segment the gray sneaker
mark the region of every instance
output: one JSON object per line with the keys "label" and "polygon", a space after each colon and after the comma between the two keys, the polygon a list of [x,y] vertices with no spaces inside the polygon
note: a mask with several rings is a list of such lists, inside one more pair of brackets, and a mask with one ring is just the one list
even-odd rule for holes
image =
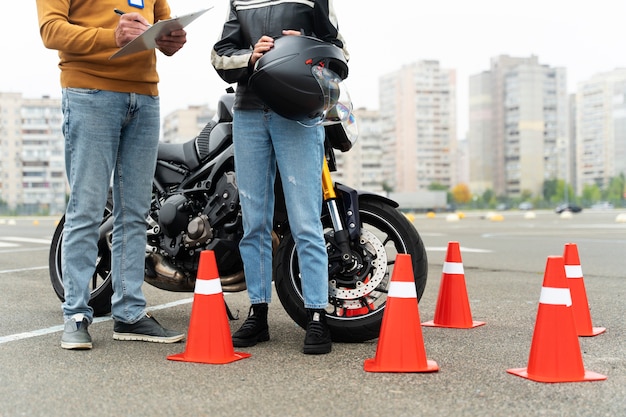
{"label": "gray sneaker", "polygon": [[65,349],[92,349],[92,340],[88,330],[89,322],[82,312],[74,315],[65,322],[63,334],[61,340],[61,347]]}
{"label": "gray sneaker", "polygon": [[186,336],[182,333],[165,329],[151,316],[147,314],[136,323],[130,324],[117,321],[114,322],[114,328],[113,339],[127,341],[142,341],[160,343],[173,343],[180,342]]}

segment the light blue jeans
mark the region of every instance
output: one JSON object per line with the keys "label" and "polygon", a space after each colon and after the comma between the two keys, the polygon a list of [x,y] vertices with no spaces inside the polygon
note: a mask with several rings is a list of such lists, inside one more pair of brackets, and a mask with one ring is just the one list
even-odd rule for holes
{"label": "light blue jeans", "polygon": [[65,88],[62,94],[63,125],[66,171],[71,191],[65,215],[62,252],[62,268],[65,300],[62,306],[65,319],[82,312],[92,322],[94,312],[88,305],[90,294],[89,284],[95,269],[98,251],[99,228],[109,188],[112,182],[114,207],[113,212],[114,221],[112,247],[112,280],[114,292],[112,299],[112,315],[115,320],[131,324],[140,319],[145,311],[146,302],[142,289],[144,274],[146,239],[146,219],[151,199],[151,183],[155,167],[159,136],[160,114],[158,97],[87,89]]}
{"label": "light blue jeans", "polygon": [[266,110],[238,110],[234,112],[233,131],[237,182],[243,214],[244,234],[240,244],[249,298],[252,304],[271,302],[272,284],[272,246],[271,235],[273,224],[274,202],[274,186],[277,165],[281,176],[291,231],[295,241],[299,262],[305,308],[325,308],[328,303],[328,260],[320,217],[322,204],[321,172],[324,154],[324,131],[322,127],[306,127]]}

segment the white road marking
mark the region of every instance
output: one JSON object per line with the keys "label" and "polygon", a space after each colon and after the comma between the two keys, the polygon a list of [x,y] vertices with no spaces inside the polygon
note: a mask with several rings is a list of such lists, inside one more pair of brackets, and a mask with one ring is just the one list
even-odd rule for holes
{"label": "white road marking", "polygon": [[1,240],[5,241],[23,243],[31,243],[44,244],[48,245],[51,243],[51,239],[28,238],[20,237],[14,237],[8,236],[10,237],[2,237]]}
{"label": "white road marking", "polygon": [[0,270],[0,274],[12,273],[21,272],[31,271],[35,270],[48,269],[48,266],[42,266],[38,267],[35,267],[25,268],[6,270]]}
{"label": "white road marking", "polygon": [[[470,253],[470,252],[475,253],[490,253],[494,252],[492,250],[475,248],[460,247],[460,251],[461,253],[465,252]],[[426,247],[427,252],[428,251],[439,252],[443,252],[447,251],[448,247]]]}
{"label": "white road marking", "polygon": [[[58,325],[50,327],[21,333],[19,333],[0,337],[0,344],[21,340],[63,331],[64,325]],[[180,305],[191,303],[193,302],[193,297],[175,301],[168,303],[146,308],[146,312],[155,311],[173,307]],[[112,320],[111,316],[101,317],[94,318],[93,323],[98,323]]]}
{"label": "white road marking", "polygon": [[19,247],[20,245],[18,244],[6,242],[0,241],[0,248]]}

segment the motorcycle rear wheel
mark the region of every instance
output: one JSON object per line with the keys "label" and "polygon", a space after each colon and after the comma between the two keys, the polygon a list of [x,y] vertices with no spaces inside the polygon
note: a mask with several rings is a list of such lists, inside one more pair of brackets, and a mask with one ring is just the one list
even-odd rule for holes
{"label": "motorcycle rear wheel", "polygon": [[[113,291],[111,277],[111,252],[109,242],[112,227],[109,221],[112,215],[111,208],[108,203],[101,224],[100,237],[98,244],[98,255],[96,263],[96,267],[90,283],[90,296],[89,305],[93,308],[95,316],[103,316],[111,313],[111,298]],[[58,298],[63,302],[65,299],[61,265],[62,255],[63,229],[65,221],[65,216],[63,216],[56,228],[53,237],[49,254],[49,268],[51,283]]]}
{"label": "motorcycle rear wheel", "polygon": [[[426,284],[428,269],[428,262],[424,245],[418,232],[403,214],[380,199],[362,196],[359,202],[359,211],[362,227],[361,241],[353,250],[360,256],[364,254],[377,254],[370,262],[372,266],[366,279],[362,280],[366,284],[348,290],[340,284],[340,278],[329,274],[329,285],[330,303],[327,309],[327,320],[333,341],[340,342],[361,342],[377,338],[380,331],[390,279],[397,254],[411,254],[414,279],[418,300],[421,298]],[[291,318],[302,328],[306,328],[307,317],[302,293],[301,280],[294,239],[288,231],[281,242],[274,257],[274,276],[276,291],[283,306]],[[327,238],[330,228],[330,219],[326,216],[322,219]],[[351,300],[347,294],[355,292],[360,294]],[[368,280],[375,288],[369,287]]]}

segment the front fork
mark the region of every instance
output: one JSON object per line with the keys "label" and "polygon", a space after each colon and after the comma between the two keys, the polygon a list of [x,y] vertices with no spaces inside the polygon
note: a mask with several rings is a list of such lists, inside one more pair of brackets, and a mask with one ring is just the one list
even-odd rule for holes
{"label": "front fork", "polygon": [[[352,195],[346,196],[348,201],[344,201],[344,207],[346,214],[346,225],[340,213],[337,204],[337,195],[335,190],[326,158],[324,158],[322,172],[322,181],[323,201],[327,208],[332,224],[335,242],[340,250],[342,263],[345,272],[349,272],[357,269],[359,264],[350,247],[350,238],[356,238],[360,235],[358,217],[358,208],[357,204],[358,198],[354,189]],[[346,187],[345,190],[349,192],[351,190]]]}

